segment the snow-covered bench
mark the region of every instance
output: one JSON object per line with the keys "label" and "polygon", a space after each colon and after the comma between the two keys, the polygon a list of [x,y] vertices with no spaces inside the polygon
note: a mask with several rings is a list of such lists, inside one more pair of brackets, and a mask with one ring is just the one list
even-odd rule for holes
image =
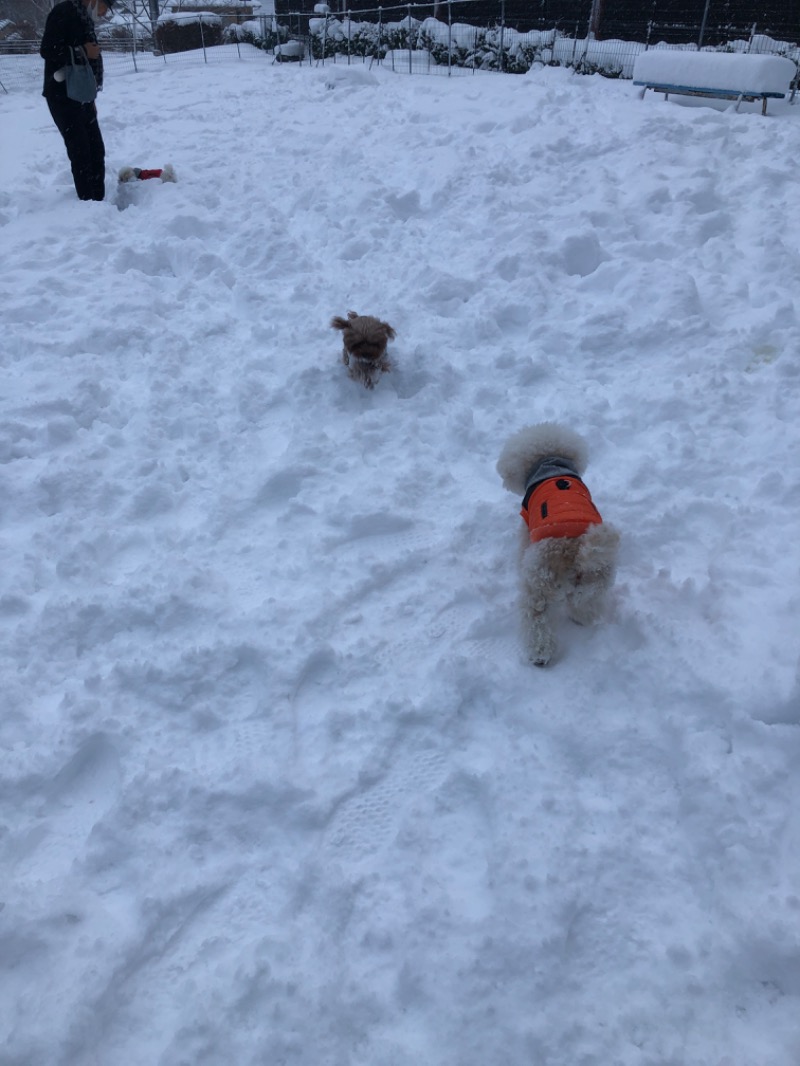
{"label": "snow-covered bench", "polygon": [[793,60],[780,56],[715,52],[703,52],[657,48],[640,53],[635,60],[633,71],[633,84],[642,86],[642,97],[648,88],[664,94],[666,101],[670,93],[684,95],[737,99],[737,109],[741,101],[762,100],[762,114],[766,114],[768,98],[784,98],[798,72]]}

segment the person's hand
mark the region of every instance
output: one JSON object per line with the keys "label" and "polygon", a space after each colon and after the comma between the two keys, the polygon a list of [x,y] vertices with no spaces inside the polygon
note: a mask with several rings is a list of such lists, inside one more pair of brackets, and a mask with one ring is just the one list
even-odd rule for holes
{"label": "person's hand", "polygon": [[98,44],[94,42],[86,42],[83,47],[88,58],[94,60],[98,59],[100,55],[100,48]]}

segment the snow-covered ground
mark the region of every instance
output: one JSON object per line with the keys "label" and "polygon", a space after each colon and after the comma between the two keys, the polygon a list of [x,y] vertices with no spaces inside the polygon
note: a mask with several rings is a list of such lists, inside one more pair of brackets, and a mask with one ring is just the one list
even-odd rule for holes
{"label": "snow-covered ground", "polygon": [[[640,97],[632,85],[544,69],[525,77],[411,78],[357,68],[234,63],[111,76],[99,103],[110,168],[106,203],[76,201],[62,143],[38,94],[4,96],[0,107],[0,171],[2,379],[0,418],[0,1063],[11,1066],[793,1066],[800,1062],[800,543],[800,354],[797,159],[800,107],[744,105]],[[518,500],[503,490],[493,465],[508,434],[537,420],[566,421],[590,440],[589,486],[602,513],[623,531],[619,576],[606,622],[591,631],[563,625],[559,659],[538,670],[523,657],[515,607]],[[347,379],[330,318],[351,309],[380,316],[396,327],[395,369],[370,393]],[[175,165],[178,184],[142,183],[118,196],[117,167]]]}

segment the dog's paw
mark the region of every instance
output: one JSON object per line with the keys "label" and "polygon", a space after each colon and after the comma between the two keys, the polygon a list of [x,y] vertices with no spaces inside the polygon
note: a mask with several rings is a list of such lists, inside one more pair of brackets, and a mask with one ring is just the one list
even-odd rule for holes
{"label": "dog's paw", "polygon": [[549,632],[530,633],[527,643],[528,659],[534,665],[540,667],[546,666],[551,662],[556,650],[556,642],[554,636]]}

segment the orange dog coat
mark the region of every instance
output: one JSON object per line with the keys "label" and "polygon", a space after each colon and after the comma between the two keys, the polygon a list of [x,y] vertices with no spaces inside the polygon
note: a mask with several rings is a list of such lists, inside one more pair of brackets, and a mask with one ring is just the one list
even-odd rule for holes
{"label": "orange dog coat", "polygon": [[577,537],[586,532],[590,525],[602,523],[602,519],[584,483],[576,476],[555,476],[537,483],[528,491],[522,505],[521,514],[528,527],[531,541],[535,542],[552,537]]}

